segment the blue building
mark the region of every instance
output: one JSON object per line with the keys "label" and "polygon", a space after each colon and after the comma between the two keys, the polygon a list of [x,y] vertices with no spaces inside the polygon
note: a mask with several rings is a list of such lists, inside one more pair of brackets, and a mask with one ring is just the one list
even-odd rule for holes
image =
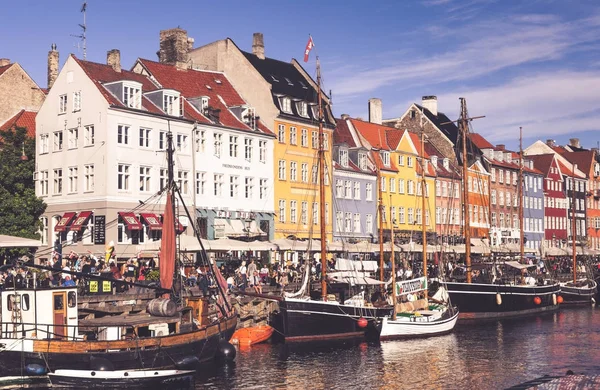
{"label": "blue building", "polygon": [[523,224],[524,228],[525,247],[536,250],[539,255],[544,239],[544,204],[543,181],[544,174],[539,170],[534,168],[533,161],[525,158],[523,172],[524,187],[523,196],[523,216],[524,220]]}

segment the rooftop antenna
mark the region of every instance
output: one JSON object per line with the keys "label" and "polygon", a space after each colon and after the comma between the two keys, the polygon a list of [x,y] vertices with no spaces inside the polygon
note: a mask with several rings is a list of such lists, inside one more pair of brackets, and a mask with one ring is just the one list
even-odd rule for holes
{"label": "rooftop antenna", "polygon": [[[84,1],[82,6],[80,12],[83,13],[83,24],[78,24],[81,29],[81,34],[77,35],[70,34],[72,36],[80,39],[82,43],[83,53],[83,59],[86,60],[86,32],[87,28],[86,21],[86,15],[87,3],[88,2]],[[77,46],[79,49],[79,44]]]}

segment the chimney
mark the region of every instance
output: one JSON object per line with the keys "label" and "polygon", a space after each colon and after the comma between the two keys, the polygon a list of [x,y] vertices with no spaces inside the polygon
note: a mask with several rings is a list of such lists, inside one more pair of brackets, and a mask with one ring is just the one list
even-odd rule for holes
{"label": "chimney", "polygon": [[260,59],[265,59],[264,41],[263,34],[261,33],[254,33],[253,36],[252,52],[255,55]]}
{"label": "chimney", "polygon": [[341,114],[341,119],[344,120],[348,119],[351,117],[347,114]]}
{"label": "chimney", "polygon": [[187,36],[187,31],[179,28],[175,28],[167,30],[160,30],[160,49],[158,53],[159,57],[159,62],[167,64],[174,65],[180,69],[188,69],[188,51],[191,46],[193,46],[193,38],[191,43]]}
{"label": "chimney", "polygon": [[0,67],[8,65],[10,65],[10,59],[6,58],[0,58]]}
{"label": "chimney", "polygon": [[369,118],[369,122],[382,125],[382,103],[381,99],[377,98],[371,98],[368,102]]}
{"label": "chimney", "polygon": [[48,53],[47,66],[47,85],[48,89],[51,89],[53,85],[57,78],[59,69],[59,52],[57,51],[57,47],[55,43],[51,44],[51,49]]}
{"label": "chimney", "polygon": [[107,52],[107,65],[112,66],[113,70],[120,73],[121,71],[120,55],[120,51],[117,49],[113,49]]}
{"label": "chimney", "polygon": [[496,147],[498,150],[503,151],[505,150],[505,144],[498,144]]}
{"label": "chimney", "polygon": [[547,145],[551,147],[553,147],[555,143],[555,141],[551,139],[547,139],[546,142]]}
{"label": "chimney", "polygon": [[438,115],[437,102],[437,97],[435,96],[423,96],[422,99],[422,106],[430,111],[433,115],[437,116]]}
{"label": "chimney", "polygon": [[581,146],[579,138],[572,138],[570,139],[569,140],[569,145],[577,148],[581,148]]}

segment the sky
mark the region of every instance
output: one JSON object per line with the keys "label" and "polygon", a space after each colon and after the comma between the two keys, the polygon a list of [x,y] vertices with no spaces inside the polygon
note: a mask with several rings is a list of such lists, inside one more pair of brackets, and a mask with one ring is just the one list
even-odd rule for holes
{"label": "sky", "polygon": [[[486,116],[473,122],[473,130],[483,135],[492,143],[502,143],[513,149],[518,148],[519,125],[523,127],[524,147],[537,140],[553,139],[565,145],[571,137],[579,137],[584,147],[597,147],[600,136],[600,2],[592,0],[529,0],[525,1],[493,0],[320,1],[316,0],[294,1],[283,0],[231,1],[180,0],[172,2],[141,0],[89,0],[87,7],[87,60],[105,63],[107,50],[120,48],[123,67],[130,68],[138,57],[156,60],[160,30],[181,26],[194,39],[196,47],[229,37],[243,50],[251,51],[253,32],[264,33],[266,56],[282,60],[301,59],[310,33],[316,45],[305,68],[315,77],[315,54],[320,57],[325,90],[332,93],[334,115],[344,114],[368,119],[368,98],[382,98],[384,119],[401,116],[412,102],[420,102],[423,95],[437,95],[439,110],[456,120],[459,110],[459,97],[466,97],[470,116]],[[57,43],[62,65],[70,53],[83,57],[79,39],[83,0],[65,0],[53,2],[22,0],[3,8],[3,21],[0,25],[0,57],[19,62],[41,87],[46,87],[47,53],[52,43]]]}

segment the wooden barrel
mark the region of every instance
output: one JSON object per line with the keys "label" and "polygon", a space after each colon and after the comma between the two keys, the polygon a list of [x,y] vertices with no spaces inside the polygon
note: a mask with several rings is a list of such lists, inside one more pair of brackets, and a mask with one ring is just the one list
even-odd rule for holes
{"label": "wooden barrel", "polygon": [[147,307],[147,312],[151,314],[151,315],[165,317],[170,317],[174,316],[177,312],[177,307],[176,303],[169,299],[163,298],[157,298],[149,301]]}

